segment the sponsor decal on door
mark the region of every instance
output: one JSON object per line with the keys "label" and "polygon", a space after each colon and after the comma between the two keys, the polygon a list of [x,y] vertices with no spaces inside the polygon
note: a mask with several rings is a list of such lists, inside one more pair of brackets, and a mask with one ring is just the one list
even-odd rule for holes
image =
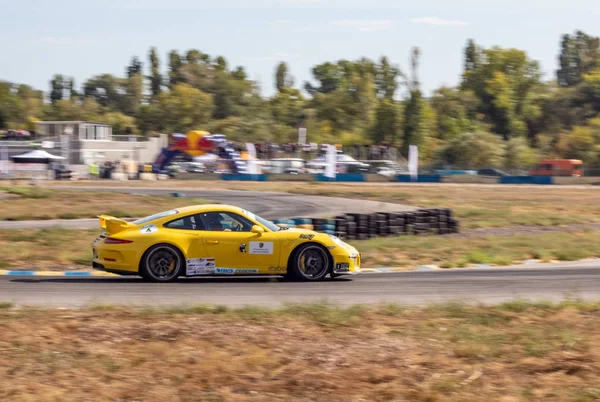
{"label": "sponsor decal on door", "polygon": [[273,242],[250,242],[249,249],[249,254],[273,255]]}

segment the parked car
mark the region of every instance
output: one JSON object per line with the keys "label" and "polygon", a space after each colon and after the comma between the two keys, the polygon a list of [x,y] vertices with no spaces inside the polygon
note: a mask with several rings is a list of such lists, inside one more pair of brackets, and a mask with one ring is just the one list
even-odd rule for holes
{"label": "parked car", "polygon": [[205,171],[205,166],[203,163],[195,162],[186,162],[181,165],[181,168],[185,171],[191,173],[204,173]]}
{"label": "parked car", "polygon": [[582,177],[584,174],[584,168],[582,160],[568,159],[556,159],[554,160],[542,160],[529,174],[532,176],[557,176],[578,177]]}
{"label": "parked car", "polygon": [[495,176],[497,177],[501,176],[505,176],[509,175],[505,172],[499,169],[491,168],[487,168],[485,169],[480,169],[477,173],[478,175],[487,176]]}
{"label": "parked car", "polygon": [[[368,164],[361,162],[346,154],[338,153],[336,163],[336,170],[340,173],[368,173],[370,168]],[[322,155],[317,158],[311,161],[306,165],[312,170],[324,170],[327,165],[326,159],[326,155]]]}
{"label": "parked car", "polygon": [[272,174],[299,174],[305,172],[304,161],[299,158],[276,158],[278,159],[273,159],[268,162],[268,172]]}
{"label": "parked car", "polygon": [[6,139],[19,140],[27,140],[31,138],[31,133],[25,130],[8,130],[6,133]]}
{"label": "parked car", "polygon": [[387,177],[392,177],[401,174],[405,171],[402,167],[395,162],[390,160],[379,160],[375,161],[361,161],[361,162],[369,164],[370,168],[370,172],[381,175]]}

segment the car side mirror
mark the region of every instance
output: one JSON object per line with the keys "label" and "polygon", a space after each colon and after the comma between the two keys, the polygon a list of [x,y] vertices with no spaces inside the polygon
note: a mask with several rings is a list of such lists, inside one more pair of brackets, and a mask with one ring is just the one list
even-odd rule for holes
{"label": "car side mirror", "polygon": [[256,234],[261,235],[264,233],[264,229],[261,227],[257,225],[255,225],[251,228],[251,232]]}

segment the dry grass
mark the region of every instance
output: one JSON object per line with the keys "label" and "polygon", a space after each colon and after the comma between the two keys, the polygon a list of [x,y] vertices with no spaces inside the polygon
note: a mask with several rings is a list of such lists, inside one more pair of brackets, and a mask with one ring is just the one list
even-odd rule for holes
{"label": "dry grass", "polygon": [[387,238],[380,238],[352,243],[362,252],[363,267],[377,266],[410,267],[433,264],[443,268],[462,267],[475,264],[510,265],[533,259],[545,261],[571,261],[593,257],[600,257],[600,232],[594,231],[572,232],[515,235],[511,236],[489,236],[464,238],[460,236],[438,236]]}
{"label": "dry grass", "polygon": [[[405,267],[410,268],[420,265],[435,264],[445,267],[459,267],[476,264],[508,265],[530,259],[571,261],[591,257],[600,257],[600,232],[591,231],[505,236],[491,236],[466,239],[452,236],[401,237],[383,238],[352,242],[362,253],[362,264],[364,268],[382,266]],[[0,231],[0,269],[66,270],[70,269],[89,268],[91,264],[91,244],[101,230],[54,229]]]}
{"label": "dry grass", "polygon": [[[454,209],[464,228],[500,227],[526,225],[550,226],[581,223],[600,222],[600,187],[526,186],[468,185],[419,185],[388,183],[357,183],[287,182],[164,181],[157,182],[108,182],[111,187],[127,186],[140,187],[213,189],[226,189],[287,192],[301,194],[331,196],[376,200],[422,207],[442,207]],[[89,183],[65,183],[69,185],[89,185]],[[52,183],[51,186],[60,186],[64,183]]]}
{"label": "dry grass", "polygon": [[52,189],[36,187],[0,187],[0,194],[4,194],[4,198],[0,198],[0,220],[36,220],[93,218],[103,213],[120,217],[142,217],[159,211],[188,205],[205,203],[208,201],[197,199],[187,199],[162,196],[148,196],[103,192],[61,191],[57,189]]}
{"label": "dry grass", "polygon": [[51,229],[27,230],[10,230],[0,231],[0,254],[2,258],[0,262],[0,268],[5,269],[57,270],[81,269],[81,267],[90,268],[92,259],[91,243],[100,234],[101,230],[76,230],[53,228]]}
{"label": "dry grass", "polygon": [[397,306],[337,308],[329,306],[291,306],[279,311],[249,308],[233,311],[222,308],[174,308],[150,311],[101,307],[84,310],[0,310],[0,326],[3,335],[0,339],[0,400],[7,401],[329,401],[594,401],[600,399],[600,304],[564,303],[560,305],[513,302],[495,307],[468,306],[456,304],[410,309]]}

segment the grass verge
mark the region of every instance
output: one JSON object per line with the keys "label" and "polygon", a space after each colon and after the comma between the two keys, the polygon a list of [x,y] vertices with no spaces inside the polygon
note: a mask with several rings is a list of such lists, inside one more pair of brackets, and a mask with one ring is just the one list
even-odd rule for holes
{"label": "grass verge", "polygon": [[234,310],[204,306],[157,309],[130,309],[102,306],[80,310],[10,309],[0,310],[0,325],[2,329],[0,371],[4,380],[0,384],[0,400],[12,401],[62,400],[227,401],[315,401],[401,400],[424,401],[528,401],[532,400],[595,401],[600,395],[596,384],[600,384],[600,336],[599,303],[568,302],[557,304],[517,301],[491,307],[448,304],[411,309],[396,305],[342,308],[323,303],[307,306],[290,306],[277,310],[250,307]]}
{"label": "grass verge", "polygon": [[547,261],[555,260],[570,261],[593,257],[600,257],[598,245],[600,241],[600,231],[584,231],[504,236],[488,236],[471,238],[430,236],[420,237],[411,236],[374,239],[352,243],[361,251],[363,266],[391,266],[395,267],[436,264],[443,268],[462,267],[473,264],[508,265],[532,259]]}
{"label": "grass verge", "polygon": [[[591,257],[600,257],[600,232],[588,231],[586,232],[569,232],[504,236],[494,236],[471,238],[430,236],[420,237],[411,236],[384,238],[352,242],[362,253],[362,266],[366,268],[379,266],[412,267],[419,265],[437,264],[444,268],[453,267],[461,267],[473,264],[507,265],[530,259],[571,261]],[[52,228],[35,230],[9,230],[0,232],[0,254],[2,258],[0,269],[36,269],[63,270],[71,268],[86,267],[91,265],[91,244],[101,230],[81,230]]]}
{"label": "grass verge", "polygon": [[54,189],[35,187],[1,187],[0,192],[8,196],[0,201],[0,220],[36,220],[94,218],[100,214],[107,214],[123,218],[129,218],[146,216],[160,211],[189,205],[209,203],[201,199],[187,199],[162,196],[148,196],[106,192],[62,191]]}

